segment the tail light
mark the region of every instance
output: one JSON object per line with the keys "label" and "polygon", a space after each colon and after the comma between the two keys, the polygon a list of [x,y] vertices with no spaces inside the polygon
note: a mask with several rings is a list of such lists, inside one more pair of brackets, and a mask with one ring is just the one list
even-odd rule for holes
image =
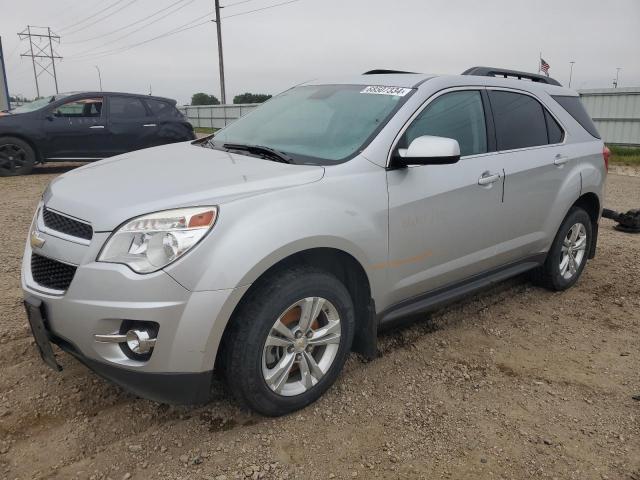
{"label": "tail light", "polygon": [[609,161],[611,153],[610,149],[606,146],[604,146],[603,149],[603,157],[605,166],[607,173],[609,170]]}

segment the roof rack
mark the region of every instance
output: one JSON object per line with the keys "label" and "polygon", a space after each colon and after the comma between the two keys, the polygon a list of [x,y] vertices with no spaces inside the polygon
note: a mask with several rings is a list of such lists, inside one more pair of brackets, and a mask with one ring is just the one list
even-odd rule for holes
{"label": "roof rack", "polygon": [[397,70],[381,69],[375,69],[363,73],[363,75],[385,74],[412,74],[416,72],[399,71]]}
{"label": "roof rack", "polygon": [[506,69],[490,67],[472,67],[463,72],[462,75],[486,76],[493,77],[515,78],[520,79],[525,79],[536,82],[559,86],[563,86],[558,81],[553,78],[544,75]]}

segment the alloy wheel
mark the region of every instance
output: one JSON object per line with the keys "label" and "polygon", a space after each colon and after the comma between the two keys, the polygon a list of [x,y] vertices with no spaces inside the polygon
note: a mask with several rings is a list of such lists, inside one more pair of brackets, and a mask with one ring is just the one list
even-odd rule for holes
{"label": "alloy wheel", "polygon": [[566,280],[571,279],[579,269],[585,257],[587,242],[587,232],[585,226],[581,223],[576,223],[569,230],[563,242],[561,252],[561,260],[559,266],[561,276]]}
{"label": "alloy wheel", "polygon": [[298,301],[289,307],[280,315],[271,328],[264,345],[262,359],[262,373],[267,386],[276,393],[283,396],[299,395],[314,387],[328,372],[335,359],[339,349],[341,340],[341,321],[336,307],[327,299],[320,297],[308,297]]}

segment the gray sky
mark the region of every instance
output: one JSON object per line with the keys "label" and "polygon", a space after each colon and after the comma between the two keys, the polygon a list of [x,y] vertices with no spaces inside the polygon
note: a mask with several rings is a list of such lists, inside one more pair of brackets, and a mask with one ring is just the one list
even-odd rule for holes
{"label": "gray sky", "polygon": [[[459,73],[471,66],[485,65],[537,72],[539,52],[551,66],[550,75],[567,85],[570,61],[575,61],[572,88],[610,87],[618,66],[620,70],[620,86],[640,86],[640,0],[303,0],[246,15],[230,16],[279,3],[287,0],[223,0],[223,38],[228,100],[245,91],[275,94],[292,85],[314,78],[358,74],[372,68],[389,68],[434,73]],[[213,17],[213,0],[0,0],[0,29],[7,65],[9,87],[11,94],[36,95],[30,60],[18,56],[28,48],[28,41],[19,42],[16,33],[23,30],[27,24],[49,26],[63,38],[56,50],[65,58],[57,67],[61,91],[98,89],[97,65],[101,68],[104,90],[148,93],[150,84],[154,94],[176,98],[179,103],[187,103],[193,93],[202,91],[220,96],[215,29],[213,22],[112,55],[99,55],[151,39],[191,22],[195,24]],[[41,94],[54,93],[52,79],[41,76]],[[169,9],[127,28],[122,28],[173,4]],[[122,39],[117,39],[153,21],[158,21]],[[90,16],[116,2],[115,6],[85,21]]]}

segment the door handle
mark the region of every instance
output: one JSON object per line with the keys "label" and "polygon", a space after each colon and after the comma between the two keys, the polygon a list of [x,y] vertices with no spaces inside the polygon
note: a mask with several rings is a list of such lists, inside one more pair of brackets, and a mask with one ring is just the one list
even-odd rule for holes
{"label": "door handle", "polygon": [[143,127],[155,127],[158,125],[156,124],[144,124]]}
{"label": "door handle", "polygon": [[484,172],[480,178],[478,180],[478,185],[485,186],[494,183],[500,179],[500,175],[501,174],[497,173]]}
{"label": "door handle", "polygon": [[565,164],[570,160],[568,156],[559,154],[558,153],[555,157],[554,161],[554,165],[559,166],[561,166]]}
{"label": "door handle", "polygon": [[102,129],[106,128],[102,125],[95,125],[88,128],[92,129]]}

